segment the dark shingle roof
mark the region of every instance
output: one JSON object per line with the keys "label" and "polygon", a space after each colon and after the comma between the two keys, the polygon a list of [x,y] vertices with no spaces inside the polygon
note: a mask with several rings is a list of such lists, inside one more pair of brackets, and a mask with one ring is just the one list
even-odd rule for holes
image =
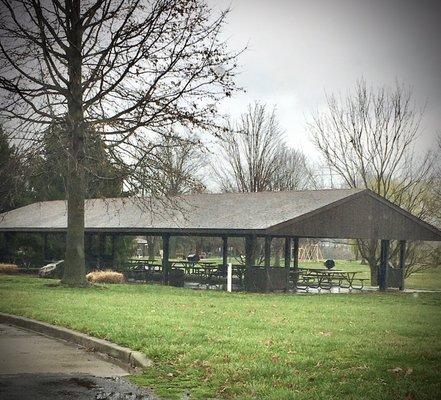
{"label": "dark shingle roof", "polygon": [[[171,204],[157,199],[139,198],[92,199],[85,202],[85,229],[91,232],[98,231],[143,234],[158,234],[162,233],[181,234],[232,235],[255,234],[269,234],[279,236],[289,236],[341,238],[385,238],[401,240],[441,240],[441,231],[368,190],[354,189],[316,190],[277,192],[209,194],[196,194],[177,197],[173,199]],[[53,232],[66,230],[67,220],[66,201],[49,201],[32,204],[0,215],[0,231],[20,231]]]}
{"label": "dark shingle roof", "polygon": [[[208,194],[193,194],[175,198],[173,204],[176,209],[157,200],[135,198],[95,199],[87,200],[85,206],[86,213],[85,222],[86,229],[145,229],[236,230],[262,230],[321,208],[360,192],[358,189],[333,189],[327,190],[245,193]],[[8,212],[0,216],[0,230],[17,229],[30,230],[65,229],[67,221],[66,201],[48,201],[33,204]]]}

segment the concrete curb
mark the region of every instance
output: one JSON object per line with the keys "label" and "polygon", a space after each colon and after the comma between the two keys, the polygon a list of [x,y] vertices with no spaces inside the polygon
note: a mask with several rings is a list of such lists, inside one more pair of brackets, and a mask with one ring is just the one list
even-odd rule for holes
{"label": "concrete curb", "polygon": [[106,340],[95,338],[85,334],[66,328],[53,325],[47,323],[24,317],[12,315],[4,313],[0,313],[0,323],[6,323],[41,333],[45,335],[70,342],[81,346],[89,350],[105,354],[133,367],[144,368],[151,367],[154,363],[142,353],[113,343]]}

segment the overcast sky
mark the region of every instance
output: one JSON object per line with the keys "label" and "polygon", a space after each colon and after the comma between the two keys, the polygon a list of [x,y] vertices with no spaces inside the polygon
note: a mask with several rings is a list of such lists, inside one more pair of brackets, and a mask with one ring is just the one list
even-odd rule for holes
{"label": "overcast sky", "polygon": [[325,92],[345,93],[354,87],[357,78],[364,76],[368,84],[379,85],[383,84],[392,85],[397,80],[413,86],[416,100],[422,105],[427,104],[421,148],[427,148],[441,127],[441,1],[406,0],[211,0],[214,9],[231,6],[232,10],[225,31],[232,48],[239,49],[247,44],[248,50],[240,58],[241,72],[237,82],[248,91],[236,96],[224,104],[224,110],[235,115],[245,110],[247,103],[257,100],[277,106],[280,122],[286,132],[288,143],[312,156],[315,151],[309,140],[305,123],[312,111],[323,107]]}

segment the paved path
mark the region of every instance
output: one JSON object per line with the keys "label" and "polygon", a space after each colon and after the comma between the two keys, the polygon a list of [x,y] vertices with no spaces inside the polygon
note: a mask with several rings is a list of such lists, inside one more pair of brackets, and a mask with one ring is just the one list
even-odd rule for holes
{"label": "paved path", "polygon": [[123,378],[129,371],[113,364],[98,356],[75,345],[0,323],[0,399],[11,400],[18,399],[22,400],[59,399],[107,399],[111,400],[124,399],[153,399],[151,392],[139,389]]}

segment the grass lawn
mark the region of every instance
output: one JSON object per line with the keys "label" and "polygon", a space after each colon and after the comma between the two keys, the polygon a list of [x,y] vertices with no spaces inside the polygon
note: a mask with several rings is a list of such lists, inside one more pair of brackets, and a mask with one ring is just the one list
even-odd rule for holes
{"label": "grass lawn", "polygon": [[142,351],[155,362],[155,366],[141,375],[132,377],[135,382],[154,387],[157,394],[165,398],[180,399],[185,391],[196,399],[221,398],[254,399],[441,399],[441,294],[374,293],[306,295],[254,294],[199,291],[153,285],[106,285],[83,289],[46,286],[55,281],[19,276],[0,276],[0,310],[65,326]]}

